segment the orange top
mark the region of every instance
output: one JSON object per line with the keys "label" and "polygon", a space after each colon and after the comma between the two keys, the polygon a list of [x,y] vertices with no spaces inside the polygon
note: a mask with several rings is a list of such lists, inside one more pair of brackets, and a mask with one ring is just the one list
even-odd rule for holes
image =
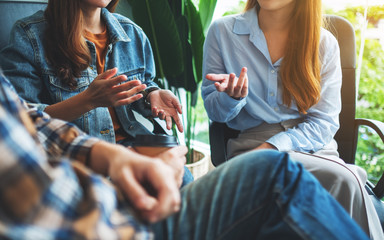
{"label": "orange top", "polygon": [[[96,61],[97,73],[100,74],[104,72],[105,64],[105,58],[107,50],[108,42],[107,28],[102,33],[98,34],[94,34],[88,31],[84,30],[84,34],[85,38],[94,43],[96,48]],[[112,107],[108,107],[112,120],[115,133],[115,137],[116,141],[122,140],[122,139],[126,138],[126,135],[124,135],[124,131],[118,131],[121,127],[121,125],[118,118],[117,117],[115,109]]]}

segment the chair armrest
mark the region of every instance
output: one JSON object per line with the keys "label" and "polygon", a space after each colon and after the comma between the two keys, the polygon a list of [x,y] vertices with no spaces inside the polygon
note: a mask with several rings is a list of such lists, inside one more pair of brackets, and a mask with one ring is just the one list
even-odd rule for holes
{"label": "chair armrest", "polygon": [[[379,136],[383,142],[384,144],[384,123],[376,120],[366,119],[355,119],[355,122],[356,136],[354,141],[356,142],[355,147],[357,143],[358,126],[367,126],[372,128]],[[384,172],[376,185],[372,190],[376,196],[380,199],[384,196]]]}

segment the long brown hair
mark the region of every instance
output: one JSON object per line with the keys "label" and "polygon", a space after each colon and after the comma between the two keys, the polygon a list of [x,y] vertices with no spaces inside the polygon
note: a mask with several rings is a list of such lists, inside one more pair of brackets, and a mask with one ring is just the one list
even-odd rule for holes
{"label": "long brown hair", "polygon": [[[280,71],[280,76],[282,80],[283,90],[283,103],[289,107],[294,100],[300,113],[306,114],[307,110],[314,105],[320,100],[321,87],[320,82],[320,73],[321,63],[319,55],[319,51],[321,28],[323,22],[322,13],[322,5],[321,0],[295,0],[295,5],[291,21],[291,27],[285,52]],[[256,0],[248,0],[245,9],[248,10],[254,7],[258,10],[261,8]]]}
{"label": "long brown hair", "polygon": [[[80,77],[80,73],[88,67],[91,60],[91,56],[87,45],[83,37],[83,13],[80,6],[81,0],[49,0],[48,5],[45,11],[45,18],[47,22],[47,26],[44,37],[44,44],[46,56],[50,64],[52,64],[56,72],[62,83],[71,88],[75,88],[77,85],[75,78]],[[110,12],[114,12],[119,0],[112,0],[107,7]]]}

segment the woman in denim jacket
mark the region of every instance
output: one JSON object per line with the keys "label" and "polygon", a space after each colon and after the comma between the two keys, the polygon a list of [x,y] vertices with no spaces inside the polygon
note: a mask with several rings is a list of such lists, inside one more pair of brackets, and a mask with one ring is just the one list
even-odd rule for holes
{"label": "woman in denim jacket", "polygon": [[[152,80],[155,75],[155,68],[152,50],[148,39],[141,28],[125,17],[112,13],[119,0],[60,0],[58,1],[49,1],[45,12],[40,11],[31,16],[18,21],[12,30],[10,43],[2,52],[0,63],[5,75],[9,78],[21,97],[40,110],[47,112],[53,117],[73,122],[83,130],[91,135],[111,142],[122,141],[131,142],[136,135],[150,133],[140,122],[135,119],[132,109],[146,117],[151,116],[166,120],[167,128],[171,128],[173,118],[179,130],[183,131],[182,125],[178,115],[181,111],[181,106],[176,97],[169,91],[159,89]],[[151,104],[151,108],[147,107],[147,102]]]}

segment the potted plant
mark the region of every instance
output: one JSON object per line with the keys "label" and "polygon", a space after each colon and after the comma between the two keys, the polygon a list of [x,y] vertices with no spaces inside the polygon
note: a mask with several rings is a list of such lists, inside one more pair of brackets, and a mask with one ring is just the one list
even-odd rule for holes
{"label": "potted plant", "polygon": [[[200,158],[201,154],[195,152],[193,145],[194,140],[196,119],[195,108],[197,101],[199,85],[202,80],[202,66],[203,46],[205,38],[205,34],[211,22],[217,0],[194,0],[198,7],[190,0],[126,0],[121,3],[126,5],[123,9],[120,7],[119,12],[130,16],[144,31],[150,40],[154,54],[156,66],[156,76],[155,80],[162,88],[169,89],[175,93],[179,98],[183,106],[183,115],[184,135],[178,138],[184,138],[185,143],[189,150],[187,157],[187,165],[196,163],[196,158]],[[198,177],[204,173],[200,173],[196,176]]]}

